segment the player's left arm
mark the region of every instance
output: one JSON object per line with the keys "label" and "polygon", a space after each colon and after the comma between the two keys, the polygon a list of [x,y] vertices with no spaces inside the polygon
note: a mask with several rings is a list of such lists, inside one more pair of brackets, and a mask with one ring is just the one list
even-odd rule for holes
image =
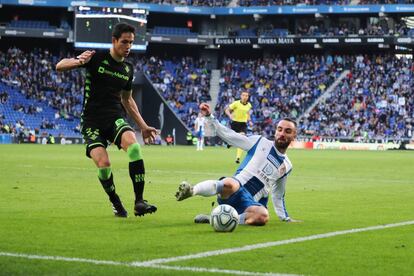
{"label": "player's left arm", "polygon": [[277,180],[275,184],[273,185],[272,190],[272,199],[275,212],[281,221],[288,222],[299,222],[301,221],[290,218],[286,209],[284,198],[285,194],[285,190],[287,181],[287,175],[286,175],[282,178]]}
{"label": "player's left arm", "polygon": [[211,113],[211,107],[205,103],[201,103],[200,106],[200,112],[205,116],[206,120],[206,124],[210,127],[215,131],[217,136],[219,136],[222,140],[231,145],[242,149],[246,151],[250,150],[256,143],[261,136],[256,135],[248,137],[244,135],[237,133],[233,130],[224,126],[219,122],[214,117]]}
{"label": "player's left arm", "polygon": [[143,137],[145,142],[153,142],[157,133],[157,131],[155,128],[148,126],[142,117],[134,100],[132,96],[132,90],[123,90],[121,93],[121,102],[127,112],[133,119],[141,130],[142,134]]}

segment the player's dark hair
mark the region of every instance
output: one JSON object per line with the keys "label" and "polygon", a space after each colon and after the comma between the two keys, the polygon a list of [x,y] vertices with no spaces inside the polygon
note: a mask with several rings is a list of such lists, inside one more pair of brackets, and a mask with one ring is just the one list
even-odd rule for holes
{"label": "player's dark hair", "polygon": [[135,34],[135,29],[132,25],[122,22],[117,24],[116,24],[113,29],[112,36],[117,39],[119,39],[123,33],[131,33]]}
{"label": "player's dark hair", "polygon": [[286,117],[281,120],[283,120],[291,122],[294,124],[295,128],[297,128],[297,123],[294,119],[287,117]]}

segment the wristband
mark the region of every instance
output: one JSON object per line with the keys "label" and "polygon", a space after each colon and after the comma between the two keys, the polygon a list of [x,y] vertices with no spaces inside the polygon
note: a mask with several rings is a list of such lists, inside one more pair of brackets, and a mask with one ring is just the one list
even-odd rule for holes
{"label": "wristband", "polygon": [[83,61],[79,59],[79,56],[75,57],[75,59],[79,61],[80,65],[83,65],[85,63]]}

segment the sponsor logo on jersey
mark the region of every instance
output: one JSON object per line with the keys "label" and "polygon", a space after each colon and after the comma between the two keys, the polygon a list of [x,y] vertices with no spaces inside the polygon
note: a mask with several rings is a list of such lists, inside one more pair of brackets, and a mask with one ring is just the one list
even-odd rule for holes
{"label": "sponsor logo on jersey", "polygon": [[99,66],[98,69],[98,73],[103,74],[104,74],[121,79],[128,81],[130,76],[124,75],[118,72],[114,72],[104,68],[105,67]]}
{"label": "sponsor logo on jersey", "polygon": [[277,169],[280,165],[276,158],[271,154],[270,153],[267,157],[267,160],[271,163],[272,163]]}

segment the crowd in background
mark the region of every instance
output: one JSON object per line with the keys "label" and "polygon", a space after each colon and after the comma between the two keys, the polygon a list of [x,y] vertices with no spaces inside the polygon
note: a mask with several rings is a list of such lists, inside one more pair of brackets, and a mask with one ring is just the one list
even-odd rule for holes
{"label": "crowd in background", "polygon": [[412,59],[404,57],[398,58],[393,55],[368,56],[358,55],[344,57],[344,62],[350,71],[346,78],[339,84],[328,99],[316,106],[306,118],[299,124],[303,135],[310,135],[334,137],[352,137],[365,140],[376,138],[392,138],[412,137],[414,124],[414,100],[413,87],[414,83],[413,76],[414,68]]}
{"label": "crowd in background", "polygon": [[[56,72],[54,65],[64,56],[56,56],[51,54],[48,50],[42,49],[35,49],[29,52],[25,52],[17,48],[11,48],[4,52],[0,52],[0,79],[3,84],[18,90],[23,97],[21,102],[13,103],[13,110],[22,114],[35,116],[41,118],[42,122],[39,126],[34,126],[25,122],[24,118],[9,125],[9,130],[19,132],[20,126],[24,126],[30,130],[37,128],[45,128],[54,129],[59,128],[59,124],[50,122],[61,118],[65,120],[79,120],[81,112],[83,97],[83,80],[81,72],[76,70],[62,73]],[[50,106],[54,110],[54,114],[46,114],[43,109]],[[10,95],[1,97],[1,102],[5,104]],[[1,96],[8,93],[5,91],[0,91]]]}
{"label": "crowd in background", "polygon": [[[412,137],[414,123],[413,64],[412,59],[390,55],[356,55],[334,56],[298,55],[285,58],[277,56],[259,59],[224,59],[219,82],[220,90],[215,111],[218,118],[223,124],[228,124],[229,120],[223,111],[227,105],[237,99],[242,91],[248,91],[253,108],[249,125],[249,133],[270,136],[274,133],[274,125],[280,118],[287,117],[297,118],[318,99],[344,70],[349,69],[350,73],[344,78],[325,101],[320,103],[306,116],[299,123],[299,135],[318,137],[351,137],[362,139],[397,137]],[[4,133],[14,133],[45,129],[55,129],[74,120],[78,123],[82,107],[83,95],[83,83],[82,70],[75,70],[57,74],[53,67],[62,56],[54,56],[46,50],[37,49],[27,53],[13,47],[6,52],[0,52],[0,84],[17,89],[22,100],[18,101],[0,86],[0,107],[9,106],[17,115],[16,119],[11,123],[4,108],[0,110],[0,131]],[[187,56],[174,58],[164,58],[151,56],[135,58],[136,70],[142,70],[182,121],[191,129],[198,112],[198,105],[211,99],[210,90],[211,66],[209,61]],[[41,118],[36,121],[37,126],[32,126],[27,118]],[[44,115],[47,108],[53,108],[52,114]],[[79,134],[79,122],[73,130]]]}
{"label": "crowd in background", "polygon": [[[291,5],[347,5],[351,4],[351,0],[238,0],[234,1],[228,0],[124,0],[124,2],[168,5],[202,6],[211,7],[224,7],[229,5],[240,6],[258,6]],[[354,4],[364,5],[371,4],[412,4],[414,0],[360,0]]]}
{"label": "crowd in background", "polygon": [[270,136],[274,130],[273,124],[280,118],[285,117],[291,117],[295,118],[300,114],[304,112],[308,106],[314,102],[336,78],[343,68],[341,60],[335,59],[326,59],[320,56],[306,55],[300,56],[293,56],[289,58],[282,58],[278,57],[254,60],[247,60],[243,61],[234,59],[229,59],[225,60],[222,70],[222,76],[220,82],[220,95],[216,111],[222,121],[228,120],[224,114],[224,110],[228,104],[237,99],[242,91],[248,91],[250,94],[250,100],[252,104],[252,133]]}
{"label": "crowd in background", "polygon": [[28,99],[35,100],[40,103],[46,103],[57,110],[60,116],[69,119],[74,117],[79,118],[81,113],[81,107],[83,96],[83,79],[81,73],[75,70],[59,73],[54,68],[56,64],[63,56],[54,56],[48,50],[36,49],[28,53],[16,48],[10,48],[6,53],[0,52],[0,77],[2,82],[13,86],[19,88],[20,92]]}
{"label": "crowd in background", "polygon": [[142,65],[143,72],[148,75],[154,85],[170,106],[189,127],[191,128],[198,113],[198,106],[201,102],[205,102],[211,99],[209,91],[210,89],[210,71],[208,61],[200,59],[196,59],[191,57],[186,57],[167,59],[163,59],[152,56],[146,60],[146,63]]}
{"label": "crowd in background", "polygon": [[299,123],[299,135],[310,137],[347,137],[361,140],[395,138],[399,139],[413,136],[414,116],[413,72],[414,68],[412,60],[405,57],[399,58],[394,55],[365,56],[361,55],[339,56],[328,56],[324,57],[307,55],[285,59],[275,58],[259,60],[227,60],[222,70],[221,89],[219,102],[215,110],[225,125],[228,120],[224,113],[225,107],[239,96],[242,91],[250,92],[253,108],[249,130],[250,134],[261,134],[269,137],[273,135],[275,122],[284,117],[298,118],[326,89],[342,71],[349,68],[350,72],[340,83],[325,102],[320,103],[304,118]]}
{"label": "crowd in background", "polygon": [[399,34],[400,35],[405,35],[408,33],[409,29],[405,27],[400,27],[399,25],[394,29],[390,28],[386,25],[376,24],[370,24],[365,28],[357,28],[349,24],[338,24],[338,26],[334,26],[326,28],[316,24],[314,25],[306,25],[298,27],[297,35],[306,36],[345,36],[354,35],[365,36],[363,35],[371,36],[378,35],[378,36]]}
{"label": "crowd in background", "polygon": [[[233,1],[229,0],[123,0],[124,2],[137,3],[157,4],[162,5],[173,5],[196,6],[216,7],[235,6],[249,7],[250,6],[280,6],[284,5],[288,6],[313,5],[347,5],[351,4],[351,0],[237,0]],[[354,4],[362,5],[379,4],[377,5],[386,4],[410,4],[414,3],[414,0],[360,0]]]}

